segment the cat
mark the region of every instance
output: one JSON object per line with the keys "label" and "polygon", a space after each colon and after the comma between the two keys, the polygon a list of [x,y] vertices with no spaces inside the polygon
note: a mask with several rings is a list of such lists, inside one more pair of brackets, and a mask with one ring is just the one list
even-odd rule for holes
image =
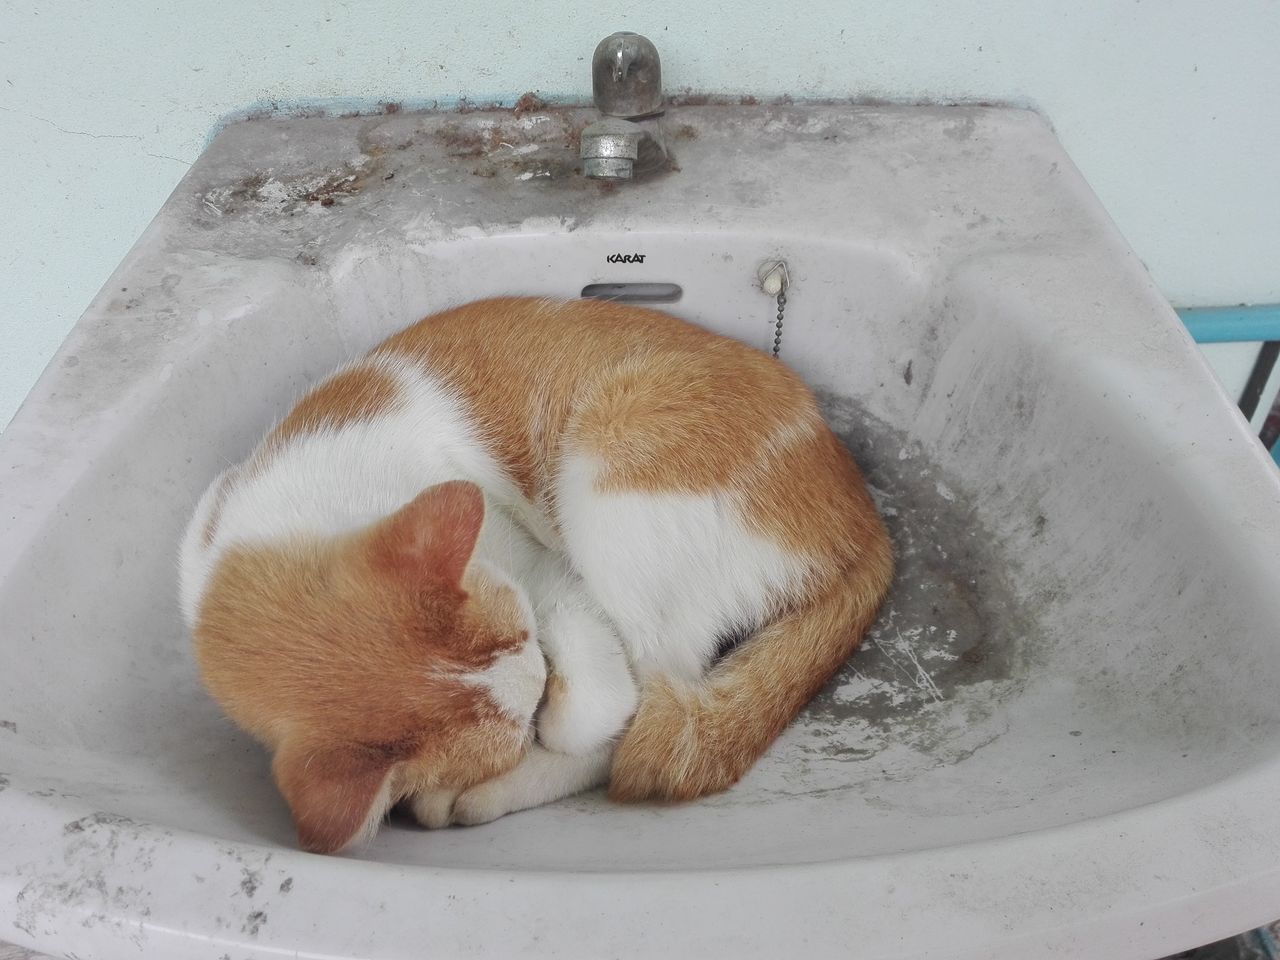
{"label": "cat", "polygon": [[[601,301],[500,298],[469,303],[419,321],[319,384],[265,438],[248,460],[216,477],[195,509],[181,549],[181,601],[205,684],[230,717],[274,751],[273,772],[306,849],[331,853],[374,831],[391,805],[403,799],[426,827],[482,822],[606,782],[615,801],[686,800],[726,789],[737,782],[859,643],[887,591],[894,567],[890,542],[855,463],[823,420],[812,393],[785,365],[750,347],[654,310]],[[747,638],[716,662],[721,642],[734,635]]]}

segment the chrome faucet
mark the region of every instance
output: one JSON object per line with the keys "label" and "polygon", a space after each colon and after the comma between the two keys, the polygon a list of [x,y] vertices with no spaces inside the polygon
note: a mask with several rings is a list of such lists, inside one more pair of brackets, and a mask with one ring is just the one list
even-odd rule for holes
{"label": "chrome faucet", "polygon": [[593,99],[603,118],[584,129],[581,136],[580,155],[585,176],[598,179],[629,180],[636,174],[665,164],[667,153],[659,120],[663,107],[660,58],[654,44],[644,37],[630,32],[617,32],[597,44],[592,61]]}

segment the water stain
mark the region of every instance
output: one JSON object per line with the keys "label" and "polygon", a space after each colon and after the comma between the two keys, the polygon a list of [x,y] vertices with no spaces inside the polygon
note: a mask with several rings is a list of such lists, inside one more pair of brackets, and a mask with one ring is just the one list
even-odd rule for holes
{"label": "water stain", "polygon": [[984,526],[980,506],[964,495],[963,488],[904,433],[871,416],[843,396],[820,395],[826,417],[862,468],[896,547],[896,574],[889,596],[861,648],[802,713],[799,726],[809,735],[799,742],[804,754],[841,761],[870,759],[892,746],[906,746],[924,757],[928,766],[957,762],[993,740],[996,734],[979,731],[1005,701],[1018,692],[1029,674],[1038,636],[1034,610],[1019,597],[1012,581],[1016,568],[997,536]]}
{"label": "water stain", "polygon": [[51,857],[43,869],[38,863],[19,867],[19,877],[27,881],[16,896],[14,925],[30,933],[42,927],[53,917],[81,916],[80,925],[90,930],[100,927],[112,928],[114,935],[128,938],[145,954],[153,889],[145,883],[145,875],[154,868],[157,851],[172,840],[168,831],[156,832],[120,815],[98,812],[67,823],[63,827],[64,842],[60,857]]}
{"label": "water stain", "polygon": [[261,876],[259,872],[242,866],[242,879],[240,885],[241,891],[249,898],[253,898],[262,881]]}
{"label": "water stain", "polygon": [[976,120],[971,116],[965,116],[962,120],[958,120],[943,129],[944,135],[954,140],[960,141],[967,140],[973,137],[976,129]]}
{"label": "water stain", "polygon": [[136,821],[126,816],[103,812],[98,812],[67,823],[63,828],[63,835],[82,833],[87,829],[98,827],[137,826]]}
{"label": "water stain", "polygon": [[250,936],[256,936],[262,926],[266,923],[268,918],[266,913],[262,911],[254,911],[247,916],[245,922],[242,927],[242,932],[246,933]]}

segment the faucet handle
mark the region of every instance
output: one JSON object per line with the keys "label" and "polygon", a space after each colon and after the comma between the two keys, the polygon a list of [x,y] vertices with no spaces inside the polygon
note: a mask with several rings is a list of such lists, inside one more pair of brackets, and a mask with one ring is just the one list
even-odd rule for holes
{"label": "faucet handle", "polygon": [[597,107],[604,115],[634,119],[662,112],[661,60],[653,43],[639,34],[623,31],[608,36],[597,45],[592,62],[593,97]]}

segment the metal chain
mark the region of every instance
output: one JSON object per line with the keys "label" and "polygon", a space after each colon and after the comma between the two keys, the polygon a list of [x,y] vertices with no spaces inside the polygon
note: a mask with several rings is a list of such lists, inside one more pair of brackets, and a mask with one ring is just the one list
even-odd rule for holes
{"label": "metal chain", "polygon": [[773,347],[772,354],[774,358],[778,358],[780,350],[784,317],[784,313],[787,300],[784,287],[777,295],[777,314]]}
{"label": "metal chain", "polygon": [[772,354],[774,358],[779,358],[785,309],[787,301],[786,291],[790,283],[788,266],[784,259],[776,258],[762,262],[757,269],[757,279],[760,289],[767,294],[776,296],[777,309],[775,331]]}

